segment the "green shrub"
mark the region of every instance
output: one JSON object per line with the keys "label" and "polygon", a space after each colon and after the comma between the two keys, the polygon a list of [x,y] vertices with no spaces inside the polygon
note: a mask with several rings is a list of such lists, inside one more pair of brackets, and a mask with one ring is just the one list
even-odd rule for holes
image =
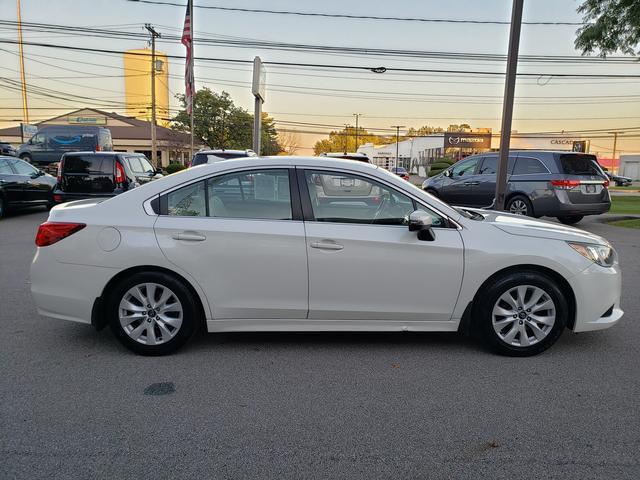
{"label": "green shrub", "polygon": [[171,163],[166,167],[165,171],[166,169],[167,174],[172,174],[185,169],[187,168],[182,164],[178,163]]}
{"label": "green shrub", "polygon": [[434,176],[444,171],[446,169],[437,169],[431,168],[429,171],[427,176],[430,177]]}
{"label": "green shrub", "polygon": [[441,169],[439,170],[445,169],[450,167],[451,165],[447,163],[439,161],[433,164],[432,164],[431,168],[434,169]]}

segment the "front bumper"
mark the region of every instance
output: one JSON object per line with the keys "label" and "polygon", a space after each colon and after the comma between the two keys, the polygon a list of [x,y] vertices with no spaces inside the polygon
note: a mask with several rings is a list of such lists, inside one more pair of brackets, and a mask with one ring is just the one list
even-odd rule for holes
{"label": "front bumper", "polygon": [[606,268],[595,264],[568,280],[574,292],[576,303],[576,314],[574,332],[582,332],[599,330],[608,328],[618,323],[624,313],[620,307],[621,281],[621,271],[617,263],[612,267]]}

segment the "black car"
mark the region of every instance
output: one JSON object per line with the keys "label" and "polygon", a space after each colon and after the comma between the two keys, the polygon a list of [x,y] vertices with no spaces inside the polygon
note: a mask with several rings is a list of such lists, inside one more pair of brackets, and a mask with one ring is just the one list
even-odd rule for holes
{"label": "black car", "polygon": [[8,209],[36,206],[43,206],[50,208],[53,204],[53,198],[52,193],[56,182],[55,178],[37,169],[25,161],[10,156],[0,156],[0,219]]}
{"label": "black car", "polygon": [[17,156],[17,152],[15,148],[9,144],[10,143],[0,141],[0,155],[2,155]]}
{"label": "black car", "polygon": [[161,169],[154,169],[144,154],[139,153],[117,152],[71,152],[63,155],[58,167],[57,185],[52,197],[56,203],[95,197],[107,197],[114,196],[153,180],[162,177]]}
{"label": "black car", "polygon": [[632,179],[628,177],[621,176],[612,174],[613,173],[606,172],[607,177],[609,178],[611,182],[615,183],[616,186],[631,186],[632,184]]}
{"label": "black car", "polygon": [[[582,153],[551,151],[510,151],[508,160],[506,210],[512,213],[536,217],[547,216],[557,217],[562,223],[569,224],[578,223],[584,216],[606,213],[610,208],[611,202],[608,190],[609,180],[599,165],[596,156]],[[497,151],[468,157],[453,165],[443,172],[427,179],[422,185],[424,190],[453,205],[472,207],[491,207],[494,202],[498,156]]]}

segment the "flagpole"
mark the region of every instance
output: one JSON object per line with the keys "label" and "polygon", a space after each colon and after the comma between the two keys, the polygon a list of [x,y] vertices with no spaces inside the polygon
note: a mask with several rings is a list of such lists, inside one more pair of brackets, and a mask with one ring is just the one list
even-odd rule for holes
{"label": "flagpole", "polygon": [[195,99],[195,82],[194,59],[194,33],[193,0],[189,2],[190,13],[190,24],[191,42],[190,69],[192,77],[192,90],[193,88],[191,103],[190,126],[190,163],[193,159],[194,153],[194,121]]}

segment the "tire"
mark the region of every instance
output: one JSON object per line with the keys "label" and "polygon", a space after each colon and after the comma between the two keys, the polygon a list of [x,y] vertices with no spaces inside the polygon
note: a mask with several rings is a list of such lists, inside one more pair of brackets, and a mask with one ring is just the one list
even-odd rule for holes
{"label": "tire", "polygon": [[29,154],[24,154],[19,157],[19,158],[31,164],[32,164],[32,156]]}
{"label": "tire", "polygon": [[507,212],[527,216],[533,216],[533,209],[532,205],[530,201],[526,196],[522,195],[516,195],[508,199],[505,207]]}
{"label": "tire", "polygon": [[[200,321],[199,310],[190,290],[183,282],[168,274],[157,272],[139,272],[127,277],[117,284],[108,294],[106,303],[110,327],[117,338],[125,347],[138,354],[149,356],[165,355],[176,351],[191,337]],[[140,300],[146,300],[150,292],[146,285],[153,286],[155,300],[145,304]],[[160,308],[165,292],[167,296],[164,301],[165,309]],[[121,321],[121,314],[132,318]]]}
{"label": "tire", "polygon": [[[485,345],[500,355],[519,357],[532,356],[541,353],[556,342],[567,325],[569,308],[565,296],[553,279],[534,270],[514,273],[508,273],[492,281],[478,293],[473,315],[473,321]],[[540,295],[536,304],[532,304],[536,295]],[[525,306],[519,310],[520,302]],[[511,301],[503,300],[510,297]]]}
{"label": "tire", "polygon": [[572,225],[577,223],[582,220],[585,217],[580,215],[577,215],[573,216],[561,216],[556,218],[562,223],[568,225]]}

